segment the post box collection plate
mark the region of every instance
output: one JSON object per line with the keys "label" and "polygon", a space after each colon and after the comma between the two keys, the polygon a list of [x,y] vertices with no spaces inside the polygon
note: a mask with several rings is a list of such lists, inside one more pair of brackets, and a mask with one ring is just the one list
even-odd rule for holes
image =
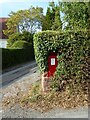
{"label": "post box collection plate", "polygon": [[55,65],[55,58],[51,58],[51,65]]}

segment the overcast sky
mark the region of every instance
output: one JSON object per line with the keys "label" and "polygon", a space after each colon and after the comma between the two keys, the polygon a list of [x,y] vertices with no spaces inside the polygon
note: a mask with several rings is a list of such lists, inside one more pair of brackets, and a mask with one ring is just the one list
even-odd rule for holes
{"label": "overcast sky", "polygon": [[[35,7],[38,6],[43,8],[44,15],[45,14],[47,9],[48,3],[48,2],[53,1],[51,0],[0,0],[0,17],[8,17],[8,14],[12,11],[16,12],[17,11],[23,9],[21,10],[25,9],[29,9],[31,5]],[[55,2],[58,2],[58,0],[53,0]]]}

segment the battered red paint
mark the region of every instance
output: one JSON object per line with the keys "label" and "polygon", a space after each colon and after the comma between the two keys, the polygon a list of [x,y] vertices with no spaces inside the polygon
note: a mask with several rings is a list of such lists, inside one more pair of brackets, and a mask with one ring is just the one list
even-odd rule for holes
{"label": "battered red paint", "polygon": [[57,54],[53,52],[51,53],[50,54],[48,58],[48,77],[53,76],[55,71],[56,71],[56,68],[58,64],[57,58]]}

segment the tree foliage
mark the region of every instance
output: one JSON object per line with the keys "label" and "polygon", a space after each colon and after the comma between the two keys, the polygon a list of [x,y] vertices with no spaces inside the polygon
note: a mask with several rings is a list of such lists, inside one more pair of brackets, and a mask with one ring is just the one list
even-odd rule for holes
{"label": "tree foliage", "polygon": [[51,2],[50,1],[49,6],[47,9],[46,16],[45,15],[42,27],[42,30],[58,30],[62,29],[62,22],[60,16],[60,10],[58,5],[54,5],[56,4],[53,2]]}
{"label": "tree foliage", "polygon": [[62,30],[62,22],[60,18],[60,11],[57,5],[55,13],[55,18],[53,23],[52,24],[52,28],[51,26],[52,30]]}
{"label": "tree foliage", "polygon": [[63,14],[64,14],[63,21],[64,25],[64,29],[69,30],[73,30],[71,29],[77,30],[79,30],[82,29],[80,30],[84,29],[82,30],[88,29],[90,24],[89,21],[90,17],[90,13],[88,12],[90,12],[89,7],[90,9],[90,3],[88,2],[59,2],[60,7]]}
{"label": "tree foliage", "polygon": [[43,25],[42,26],[42,30],[51,30],[52,22],[53,22],[52,18],[52,14],[50,8],[48,6],[46,16],[44,16]]}
{"label": "tree foliage", "polygon": [[11,12],[9,15],[10,18],[8,19],[7,24],[7,30],[4,31],[5,34],[8,35],[8,36],[13,34],[14,33],[20,31],[18,32],[28,31],[33,34],[34,33],[35,33],[37,29],[41,29],[41,23],[43,15],[43,9],[40,7],[35,7],[37,8],[31,7],[30,9],[26,10],[20,10],[15,13],[16,12]]}
{"label": "tree foliage", "polygon": [[33,44],[33,34],[29,33],[31,32],[25,31],[23,33],[17,32],[9,36],[9,39],[7,40],[8,44],[7,42],[7,48],[8,48],[12,47],[14,43],[18,41],[23,41],[21,42],[25,41],[31,44]]}

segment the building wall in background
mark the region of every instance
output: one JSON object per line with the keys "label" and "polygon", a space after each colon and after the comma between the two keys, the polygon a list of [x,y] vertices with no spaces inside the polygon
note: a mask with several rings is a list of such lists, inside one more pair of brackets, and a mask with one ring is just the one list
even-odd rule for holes
{"label": "building wall in background", "polygon": [[6,30],[7,28],[6,23],[8,18],[0,18],[0,48],[6,48],[7,42],[8,37],[4,34],[3,30]]}
{"label": "building wall in background", "polygon": [[6,48],[7,44],[7,39],[0,39],[0,48]]}

